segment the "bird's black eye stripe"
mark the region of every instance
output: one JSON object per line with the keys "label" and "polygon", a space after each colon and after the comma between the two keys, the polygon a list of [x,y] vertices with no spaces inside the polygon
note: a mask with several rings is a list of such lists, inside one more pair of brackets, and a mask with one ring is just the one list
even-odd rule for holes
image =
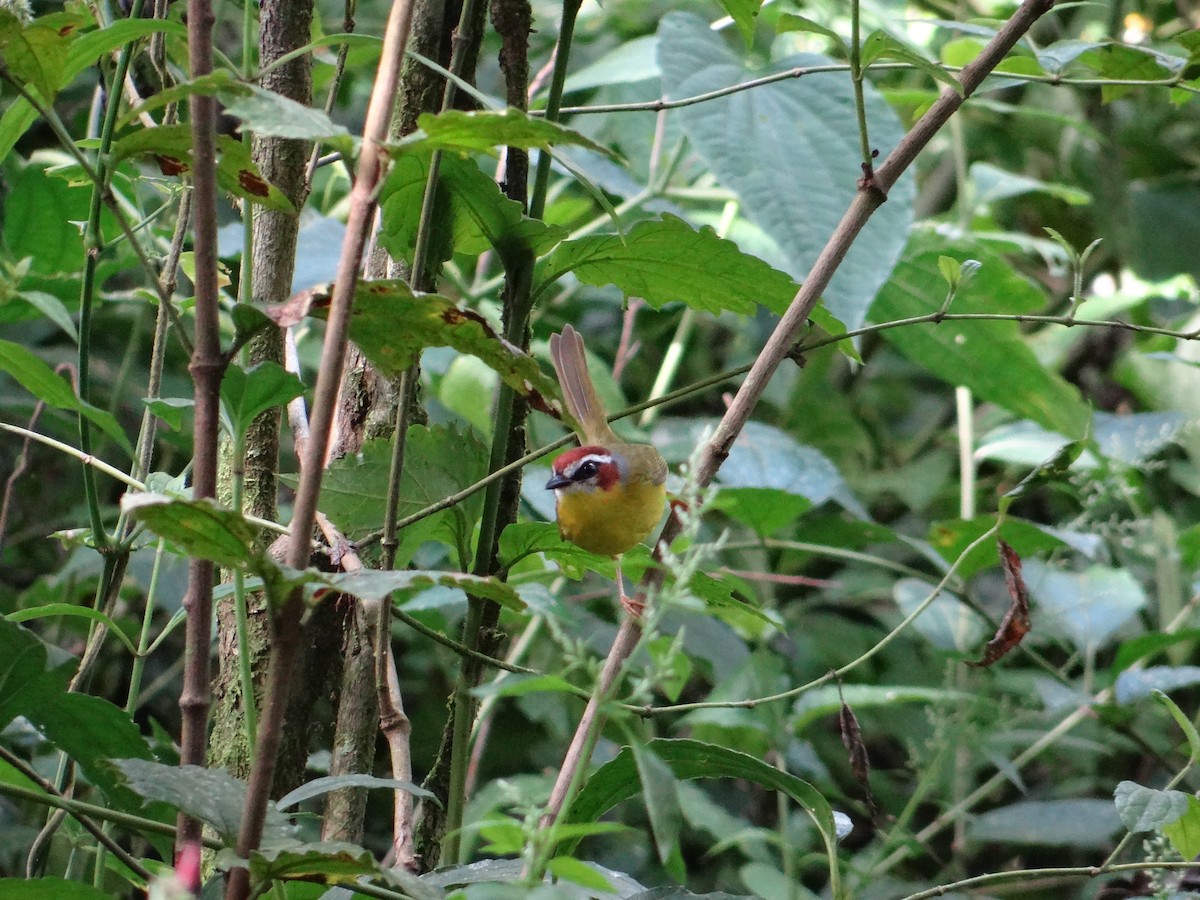
{"label": "bird's black eye stripe", "polygon": [[583,460],[573,474],[572,480],[577,481],[582,481],[587,480],[595,476],[599,471],[599,464],[592,460]]}

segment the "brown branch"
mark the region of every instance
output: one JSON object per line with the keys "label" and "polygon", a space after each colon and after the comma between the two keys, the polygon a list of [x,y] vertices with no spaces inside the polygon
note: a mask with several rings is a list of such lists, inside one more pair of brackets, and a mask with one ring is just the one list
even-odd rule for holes
{"label": "brown branch", "polygon": [[[193,350],[189,367],[194,383],[193,495],[198,499],[216,497],[218,461],[219,389],[224,367],[220,343],[216,208],[216,98],[196,93],[189,98],[192,125],[195,319]],[[182,718],[180,760],[183,765],[205,765],[210,694],[210,648],[214,567],[210,561],[192,557],[189,561],[189,582],[184,604],[187,611],[184,680],[179,702]],[[187,0],[188,42],[192,79],[203,77],[212,71],[213,51],[212,34],[215,21],[211,0]],[[181,813],[176,841],[176,855],[186,845],[201,841],[201,823]]]}
{"label": "brown branch", "polygon": [[[703,451],[692,476],[701,488],[711,483],[780,363],[785,359],[840,263],[874,211],[887,199],[887,192],[933,137],[1034,23],[1054,6],[1054,0],[1026,0],[973,62],[959,74],[962,94],[948,87],[872,175],[860,182],[858,192],[812,268],[809,275],[774,330]],[[581,768],[587,764],[592,741],[602,719],[600,699],[608,695],[625,659],[636,645],[641,628],[631,617],[624,618],[602,670],[594,695],[582,716],[547,805],[545,822],[552,823],[560,817]],[[656,545],[655,558],[680,532],[679,518],[670,516]],[[642,599],[662,582],[662,568],[654,566],[648,569],[638,590]]]}

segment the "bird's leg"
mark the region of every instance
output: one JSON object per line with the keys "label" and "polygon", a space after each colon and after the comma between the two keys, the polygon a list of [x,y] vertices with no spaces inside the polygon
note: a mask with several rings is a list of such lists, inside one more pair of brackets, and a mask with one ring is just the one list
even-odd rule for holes
{"label": "bird's leg", "polygon": [[635,596],[631,597],[626,594],[624,585],[621,556],[617,555],[614,559],[616,567],[616,578],[621,606],[631,618],[639,621],[645,612],[645,603]]}

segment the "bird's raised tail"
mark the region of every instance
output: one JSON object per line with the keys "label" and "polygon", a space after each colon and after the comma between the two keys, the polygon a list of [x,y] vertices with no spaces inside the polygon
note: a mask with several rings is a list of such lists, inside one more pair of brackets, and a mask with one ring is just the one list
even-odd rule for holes
{"label": "bird's raised tail", "polygon": [[582,444],[608,446],[618,440],[608,424],[605,410],[596,391],[588,371],[582,338],[571,325],[566,325],[561,333],[550,336],[550,354],[565,400],[568,412],[574,417],[582,431],[580,438]]}

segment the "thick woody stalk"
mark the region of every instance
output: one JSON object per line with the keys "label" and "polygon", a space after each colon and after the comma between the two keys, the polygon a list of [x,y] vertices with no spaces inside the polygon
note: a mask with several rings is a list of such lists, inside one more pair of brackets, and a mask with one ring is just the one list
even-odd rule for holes
{"label": "thick woody stalk", "polygon": [[[289,538],[288,565],[300,569],[308,564],[317,505],[346,351],[349,321],[365,248],[375,214],[378,187],[385,170],[386,157],[383,146],[396,95],[400,70],[411,24],[413,0],[397,0],[392,6],[385,32],[380,66],[368,108],[359,165],[352,192],[348,221],[332,297],[316,387],[308,442],[305,449]],[[282,729],[282,723],[301,635],[302,596],[297,591],[289,597],[277,617],[267,693],[236,851],[244,859],[260,842]],[[240,868],[231,872],[227,900],[245,900],[249,893],[249,871]]]}
{"label": "thick woody stalk", "polygon": [[[193,352],[189,368],[194,382],[193,494],[197,498],[210,498],[216,495],[218,459],[219,393],[224,366],[220,344],[217,267],[216,180],[216,98],[196,93],[189,98],[192,129],[195,323]],[[189,582],[184,604],[187,612],[184,681],[180,699],[182,722],[180,758],[183,765],[205,765],[210,689],[210,639],[212,623],[213,563],[194,557],[189,561]],[[203,77],[212,71],[214,16],[210,0],[188,0],[188,41],[192,79]],[[180,815],[177,849],[200,840],[201,828],[199,821]]]}
{"label": "thick woody stalk", "polygon": [[[693,477],[701,488],[711,483],[775,372],[794,345],[802,329],[844,257],[873,212],[887,199],[887,192],[928,143],[1037,20],[1054,6],[1054,0],[1026,0],[975,60],[958,74],[963,93],[947,88],[874,173],[860,182],[860,189],[790,305],[766,343],[702,453]],[[621,661],[636,647],[639,625],[627,617],[618,631],[595,692],[580,721],[547,805],[546,823],[555,822],[568,807],[572,784],[576,782],[576,769],[586,765],[591,736],[603,725],[598,698],[606,697],[621,669]],[[678,519],[669,517],[657,546],[668,546],[679,533]],[[643,593],[662,580],[661,568],[649,568],[640,589]]]}

